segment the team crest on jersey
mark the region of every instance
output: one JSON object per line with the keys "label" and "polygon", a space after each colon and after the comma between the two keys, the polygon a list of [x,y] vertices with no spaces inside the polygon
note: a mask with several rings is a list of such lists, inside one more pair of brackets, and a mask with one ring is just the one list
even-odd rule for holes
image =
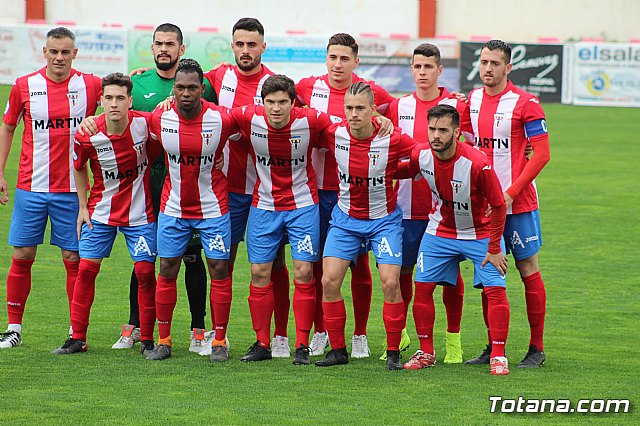
{"label": "team crest on jersey", "polygon": [[139,157],[140,156],[143,154],[144,146],[144,141],[140,141],[138,142],[134,142],[134,146],[133,147]]}
{"label": "team crest on jersey", "polygon": [[370,162],[371,166],[375,166],[378,164],[380,157],[380,152],[379,150],[375,150],[373,151],[369,151],[368,155]]}
{"label": "team crest on jersey", "polygon": [[503,122],[505,117],[504,113],[498,113],[494,114],[494,121],[496,129],[498,127],[499,127],[502,122]]}
{"label": "team crest on jersey", "polygon": [[71,91],[67,93],[67,97],[71,106],[76,106],[79,98],[79,92],[77,91]]}
{"label": "team crest on jersey", "polygon": [[302,141],[302,137],[297,135],[296,135],[289,137],[289,140],[292,146],[293,150],[298,150]]}
{"label": "team crest on jersey", "polygon": [[254,105],[263,105],[263,100],[261,96],[254,96]]}
{"label": "team crest on jersey", "polygon": [[207,146],[210,144],[213,138],[213,130],[204,130],[201,132],[202,140],[203,144]]}
{"label": "team crest on jersey", "polygon": [[455,194],[458,194],[460,190],[463,186],[463,183],[460,181],[455,179],[450,181],[452,188]]}

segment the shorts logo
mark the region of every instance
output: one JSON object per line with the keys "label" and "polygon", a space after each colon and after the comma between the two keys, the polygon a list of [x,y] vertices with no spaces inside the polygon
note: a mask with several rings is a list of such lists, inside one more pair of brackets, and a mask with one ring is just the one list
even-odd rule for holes
{"label": "shorts logo", "polygon": [[70,106],[76,106],[79,98],[79,92],[77,91],[72,91],[67,93],[67,97],[69,101]]}
{"label": "shorts logo", "polygon": [[204,130],[201,132],[202,140],[203,144],[207,146],[211,143],[213,136],[213,130]]}
{"label": "shorts logo", "polygon": [[420,252],[417,259],[416,265],[418,269],[420,272],[424,272],[424,267],[423,252]]}
{"label": "shorts logo", "polygon": [[463,183],[459,180],[455,180],[455,179],[450,181],[452,188],[455,194],[458,194],[460,190],[463,186]]}
{"label": "shorts logo", "polygon": [[211,251],[216,250],[222,252],[227,252],[226,245],[225,247],[224,241],[221,235],[217,234],[216,234],[215,238],[210,238],[209,241],[209,250]]}
{"label": "shorts logo", "polygon": [[140,236],[137,242],[135,243],[134,248],[134,256],[137,256],[140,252],[144,252],[150,256],[154,256],[155,254],[151,252],[149,247],[144,236]]}
{"label": "shorts logo", "polygon": [[371,166],[375,166],[378,164],[380,157],[380,152],[379,150],[375,150],[373,151],[369,151],[368,156],[369,157]]}
{"label": "shorts logo", "polygon": [[294,151],[296,151],[299,149],[300,145],[302,142],[302,137],[297,135],[295,135],[290,138],[289,139],[290,142]]}
{"label": "shorts logo", "polygon": [[399,257],[403,254],[400,252],[394,254],[388,241],[386,237],[382,237],[381,241],[378,245],[377,247],[378,253],[378,257],[382,257],[383,253],[387,254],[391,257]]}
{"label": "shorts logo", "polygon": [[521,248],[525,248],[524,244],[517,231],[514,231],[512,236],[511,239],[511,246],[514,247],[517,245],[523,247]]}
{"label": "shorts logo", "polygon": [[313,249],[312,241],[309,234],[308,236],[308,233],[302,241],[298,241],[297,246],[297,252],[299,253],[306,252],[310,254],[310,255],[314,255],[316,254]]}
{"label": "shorts logo", "polygon": [[497,113],[495,114],[494,115],[494,120],[495,126],[497,129],[504,120],[505,116],[505,114],[503,113]]}

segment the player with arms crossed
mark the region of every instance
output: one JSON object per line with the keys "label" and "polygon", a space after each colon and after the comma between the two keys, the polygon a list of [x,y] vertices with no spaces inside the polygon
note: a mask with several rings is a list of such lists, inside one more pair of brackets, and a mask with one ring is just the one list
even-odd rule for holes
{"label": "player with arms crossed", "polygon": [[[446,88],[438,86],[438,78],[442,72],[439,49],[434,45],[425,42],[413,50],[411,68],[416,87],[415,92],[393,101],[385,115],[413,139],[420,148],[429,149],[427,112],[431,107],[441,104],[454,106],[462,116],[467,105],[448,92]],[[413,292],[413,273],[422,236],[426,229],[431,208],[431,191],[426,181],[422,179],[412,180],[403,179],[396,182],[398,189],[398,205],[403,211],[403,264],[400,277],[400,286],[405,307],[406,316]],[[462,314],[464,286],[460,273],[456,286],[443,286],[442,297],[447,315],[446,350],[444,363],[462,363],[462,352],[460,340],[460,326]],[[414,304],[414,310],[426,308]],[[386,351],[381,358],[386,357]]]}
{"label": "player with arms crossed", "polygon": [[37,246],[43,243],[47,218],[51,220],[51,244],[60,247],[63,261],[66,271],[66,288],[70,310],[79,265],[78,246],[75,220],[78,214],[78,200],[72,171],[73,165],[72,155],[73,139],[79,125],[84,118],[95,113],[101,93],[101,83],[98,77],[76,71],[71,67],[79,49],[75,48],[75,34],[66,28],[60,27],[48,31],[42,53],[47,65],[38,71],[18,78],[12,88],[0,131],[0,204],[6,205],[9,199],[7,185],[4,174],[15,130],[22,117],[24,122],[18,180],[8,242],[14,248],[11,266],[7,276],[7,296],[8,328],[5,333],[0,333],[0,348],[10,348],[20,345],[22,341],[22,324],[25,305],[31,289],[31,269],[36,256]]}
{"label": "player with arms crossed", "polygon": [[333,209],[331,222],[323,255],[323,299],[324,321],[328,331],[332,349],[324,359],[316,362],[316,366],[331,366],[349,363],[344,332],[346,320],[346,311],[340,289],[347,270],[351,262],[356,261],[361,245],[370,240],[377,262],[384,296],[383,319],[387,335],[387,353],[386,368],[392,370],[402,369],[399,349],[402,331],[405,327],[406,321],[399,282],[402,259],[402,212],[396,207],[397,194],[393,186],[393,181],[400,159],[409,156],[414,145],[413,140],[397,128],[390,136],[382,137],[376,134],[376,126],[371,119],[376,110],[373,92],[370,86],[362,81],[350,86],[344,99],[345,122],[336,124],[329,129],[330,137],[322,143],[335,154],[340,185],[340,193],[337,205]]}
{"label": "player with arms crossed", "polygon": [[[71,308],[72,336],[53,354],[68,354],[87,351],[86,339],[90,312],[94,300],[96,279],[103,259],[109,256],[118,231],[122,232],[133,261],[138,284],[138,299],[140,303],[141,352],[145,355],[154,348],[153,335],[155,320],[155,289],[156,223],[151,200],[148,147],[148,114],[130,111],[132,83],[130,78],[119,73],[107,75],[102,81],[102,94],[101,103],[106,113],[94,120],[99,132],[92,136],[76,134],[74,153],[74,177],[78,188],[79,212],[77,223],[77,232],[79,240],[80,265]],[[94,177],[88,201],[86,190],[89,180],[86,164],[88,160]]]}
{"label": "player with arms crossed", "polygon": [[[530,327],[530,341],[528,351],[518,368],[538,367],[544,363],[545,357],[543,343],[544,321],[546,310],[546,290],[539,270],[538,255],[542,242],[537,193],[534,180],[550,159],[549,142],[544,112],[537,97],[516,87],[507,78],[512,69],[511,58],[511,47],[500,40],[491,40],[482,46],[479,59],[480,77],[485,86],[471,92],[469,96],[470,125],[464,125],[463,130],[470,132],[468,140],[472,140],[488,157],[501,183],[507,208],[507,218],[504,234],[508,252],[512,253],[524,285],[527,314]],[[487,321],[486,298],[483,292],[483,308],[489,336],[489,344],[482,354],[466,363],[473,364],[487,364],[491,349],[490,342],[495,339]],[[526,155],[528,143],[534,152],[529,160]]]}
{"label": "player with arms crossed", "polygon": [[[298,102],[330,115],[334,122],[345,120],[344,99],[348,89],[354,82],[365,81],[353,72],[359,64],[358,53],[358,44],[350,34],[338,33],[329,38],[326,58],[327,74],[318,77],[314,76],[302,79],[296,86]],[[369,356],[370,352],[366,335],[372,295],[372,280],[367,250],[363,248],[358,256],[356,264],[351,267],[351,288],[355,320],[351,356],[355,358],[364,358]],[[312,160],[317,176],[320,201],[320,251],[324,247],[333,209],[338,200],[339,185],[336,162],[332,151],[314,148]],[[323,354],[329,342],[323,318],[322,305],[322,289],[321,282],[323,273],[322,262],[318,262],[313,266],[316,283],[317,301],[314,323],[315,332],[311,343],[312,355],[319,355]],[[379,113],[384,113],[394,98],[381,87],[372,82],[366,82],[370,86],[374,96],[374,102]],[[409,344],[409,336],[404,332],[401,347],[406,348]]]}
{"label": "player with arms crossed", "polygon": [[[433,325],[435,318],[433,303],[434,284],[457,285],[460,261],[468,258],[474,263],[474,287],[482,287],[488,298],[488,316],[492,329],[491,375],[509,375],[508,363],[504,351],[508,333],[509,315],[505,276],[507,268],[507,260],[503,251],[501,239],[505,221],[506,210],[498,179],[485,155],[467,144],[457,142],[460,132],[460,116],[456,109],[448,105],[437,105],[428,111],[428,133],[431,149],[417,149],[412,153],[409,177],[421,173],[431,188],[434,206],[429,216],[429,222],[421,243],[417,261],[416,292],[413,312],[421,349],[404,365],[404,369],[421,369],[435,364],[435,354],[433,348]],[[490,218],[485,215],[488,204],[492,208]]]}

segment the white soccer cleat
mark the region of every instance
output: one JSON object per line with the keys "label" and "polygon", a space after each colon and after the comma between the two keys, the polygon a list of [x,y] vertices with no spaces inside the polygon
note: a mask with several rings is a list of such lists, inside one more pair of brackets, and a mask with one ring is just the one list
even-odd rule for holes
{"label": "white soccer cleat", "polygon": [[368,358],[370,355],[370,351],[368,346],[367,337],[366,335],[352,335],[352,347],[351,358]]}
{"label": "white soccer cleat", "polygon": [[206,344],[205,329],[193,328],[190,334],[190,345],[189,350],[190,352],[199,353],[209,346]]}
{"label": "white soccer cleat", "polygon": [[314,333],[310,346],[310,351],[311,349],[310,355],[313,356],[323,355],[329,343],[328,333],[326,331],[321,333],[319,332]]}
{"label": "white soccer cleat", "polygon": [[9,329],[4,333],[0,333],[0,349],[4,349],[16,347],[22,344],[21,334],[13,330]]}
{"label": "white soccer cleat", "polygon": [[[205,333],[205,346],[199,353],[199,355],[204,356],[210,356],[212,351],[212,346],[215,336],[215,330],[212,330]],[[225,336],[225,344],[228,352],[230,349],[230,344],[229,340],[227,336]]]}
{"label": "white soccer cleat", "polygon": [[129,349],[133,347],[135,343],[140,342],[140,330],[139,328],[129,324],[124,324],[122,327],[122,331],[119,339],[112,347],[112,349]]}
{"label": "white soccer cleat", "polygon": [[271,354],[273,358],[290,358],[291,354],[288,337],[280,336],[276,336],[272,339],[271,346]]}

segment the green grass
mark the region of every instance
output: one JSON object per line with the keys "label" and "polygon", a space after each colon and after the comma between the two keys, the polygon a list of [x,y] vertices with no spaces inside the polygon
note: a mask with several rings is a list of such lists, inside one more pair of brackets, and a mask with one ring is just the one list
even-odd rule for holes
{"label": "green grass", "polygon": [[[23,346],[0,352],[0,420],[18,424],[78,422],[85,423],[298,423],[411,424],[424,423],[473,424],[584,423],[599,424],[640,423],[635,406],[630,414],[490,414],[489,396],[559,399],[631,399],[637,405],[640,374],[638,317],[640,312],[638,250],[640,203],[638,196],[640,145],[635,139],[640,119],[639,109],[592,108],[546,105],[553,158],[538,180],[544,240],[540,261],[549,296],[546,339],[547,364],[542,369],[521,371],[514,368],[508,377],[491,377],[485,367],[439,365],[427,371],[388,372],[376,356],[337,368],[293,367],[288,359],[249,365],[240,364],[239,359],[254,339],[247,306],[249,270],[245,252],[240,253],[234,281],[234,297],[230,327],[231,360],[223,365],[211,365],[207,359],[188,352],[188,307],[181,283],[174,323],[174,358],[160,363],[147,362],[135,351],[115,351],[110,348],[128,314],[128,286],[131,263],[121,238],[117,241],[112,257],[104,262],[98,282],[89,335],[90,350],[86,354],[58,357],[48,353],[63,342],[69,325],[63,270],[57,247],[41,245],[33,271],[33,285],[25,316]],[[527,350],[528,331],[522,286],[515,268],[510,263],[508,293],[512,309],[508,354],[514,367]],[[468,285],[461,333],[466,358],[474,356],[485,346],[485,332],[481,317],[479,292]],[[6,245],[12,207],[0,207],[0,293],[4,294],[12,248]],[[381,316],[382,294],[376,279],[368,339],[377,356],[384,338]],[[444,354],[444,308],[437,300],[436,349],[440,359]],[[20,142],[16,139],[5,174],[13,197]],[[471,265],[463,263],[465,282],[471,283]],[[5,104],[9,88],[0,86],[0,103]],[[414,351],[417,343],[411,318],[408,323]],[[4,307],[0,313],[0,324],[7,322]],[[345,293],[349,307],[348,284]]]}

